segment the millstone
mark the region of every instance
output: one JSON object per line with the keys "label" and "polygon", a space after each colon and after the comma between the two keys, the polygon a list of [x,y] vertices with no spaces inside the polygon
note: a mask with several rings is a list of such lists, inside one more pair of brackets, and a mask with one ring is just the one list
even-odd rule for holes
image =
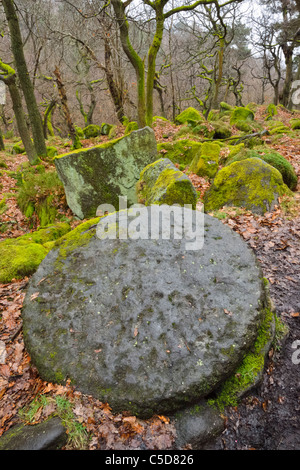
{"label": "millstone", "polygon": [[114,412],[129,411],[144,418],[156,413],[168,413],[188,405],[213,392],[237,367],[256,338],[262,314],[265,296],[261,273],[253,253],[236,233],[213,217],[203,214],[205,223],[203,248],[196,251],[188,250],[185,239],[98,239],[95,227],[84,233],[78,243],[68,250],[67,234],[64,244],[52,249],[30,281],[22,312],[25,344],[42,378],[49,381],[62,383],[69,378],[78,389],[110,404]]}

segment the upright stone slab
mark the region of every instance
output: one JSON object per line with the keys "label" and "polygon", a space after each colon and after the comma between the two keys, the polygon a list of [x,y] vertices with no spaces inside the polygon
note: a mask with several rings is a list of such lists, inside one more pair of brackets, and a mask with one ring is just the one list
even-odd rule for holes
{"label": "upright stone slab", "polygon": [[119,210],[119,196],[126,196],[128,200],[128,205],[134,204],[137,200],[135,187],[142,169],[157,158],[157,145],[153,130],[147,127],[133,132],[129,135],[88,149],[82,149],[66,154],[58,156],[54,161],[59,176],[64,185],[68,207],[81,219],[95,216],[98,206],[102,204],[110,204]]}
{"label": "upright stone slab", "polygon": [[[64,383],[68,378],[80,390],[110,404],[114,412],[127,410],[141,417],[149,417],[156,413],[170,413],[196,402],[215,391],[236,369],[255,341],[263,314],[266,293],[261,273],[253,253],[239,235],[213,217],[201,213],[204,221],[204,247],[197,250],[190,249],[190,239],[186,236],[159,237],[151,235],[152,223],[143,223],[143,229],[148,226],[148,239],[132,236],[124,237],[124,222],[127,210],[100,219],[107,227],[106,238],[100,239],[96,236],[97,222],[85,223],[63,237],[57,246],[51,250],[29,282],[22,314],[25,345],[42,378],[51,382]],[[151,220],[152,210],[167,210],[163,205],[143,208]],[[130,230],[137,221],[128,212]],[[122,238],[114,237],[122,227]]]}

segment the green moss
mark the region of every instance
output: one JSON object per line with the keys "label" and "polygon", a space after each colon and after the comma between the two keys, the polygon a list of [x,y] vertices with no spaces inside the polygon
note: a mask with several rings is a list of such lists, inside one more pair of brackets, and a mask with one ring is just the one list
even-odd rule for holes
{"label": "green moss", "polygon": [[83,127],[83,132],[86,139],[97,137],[101,134],[101,130],[99,125],[90,124],[84,128]]}
{"label": "green moss", "polygon": [[269,104],[267,107],[267,111],[268,115],[266,119],[267,120],[271,120],[273,117],[274,116],[278,114],[277,108],[275,104]]}
{"label": "green moss", "polygon": [[170,160],[175,163],[181,164],[186,166],[191,163],[194,157],[200,152],[202,145],[201,143],[188,139],[183,139],[181,140],[177,140],[173,142],[159,143],[157,146],[158,153],[162,155]]}
{"label": "green moss", "polygon": [[189,107],[178,115],[175,119],[175,123],[178,124],[182,124],[187,123],[190,121],[194,121],[198,122],[200,121],[204,121],[204,117],[202,115],[199,111],[192,107]]}
{"label": "green moss", "polygon": [[254,149],[241,149],[236,155],[228,157],[226,165],[230,164],[237,161],[241,161],[250,158],[260,158],[264,161],[278,170],[281,174],[284,182],[291,190],[295,190],[297,185],[298,178],[294,168],[280,153],[266,146],[261,146]]}
{"label": "green moss", "polygon": [[221,112],[222,111],[229,111],[233,110],[233,106],[232,106],[225,102],[221,102],[220,105]]}
{"label": "green moss", "polygon": [[254,119],[254,112],[247,108],[243,107],[238,107],[233,110],[230,120],[230,124],[233,125],[240,121],[253,121]]}
{"label": "green moss", "polygon": [[216,398],[212,400],[209,400],[209,404],[217,408],[221,411],[224,411],[224,408],[228,406],[237,406],[242,395],[254,384],[256,380],[263,372],[265,362],[266,348],[269,345],[273,338],[273,326],[276,315],[269,309],[265,309],[263,313],[263,320],[259,329],[258,335],[252,349],[244,358],[241,364],[233,375],[223,384],[221,389]]}
{"label": "green moss", "polygon": [[56,147],[52,146],[47,146],[47,156],[51,158],[55,157],[58,154],[57,149]]}
{"label": "green moss", "polygon": [[101,218],[95,218],[87,221],[81,224],[71,231],[57,240],[54,245],[54,248],[59,248],[59,257],[64,259],[75,249],[78,247],[87,245],[96,232],[96,226]]}
{"label": "green moss", "polygon": [[196,155],[193,160],[190,166],[189,170],[193,173],[197,174],[198,176],[202,176],[210,178],[214,177],[218,170],[220,150],[220,147],[216,144],[207,142],[202,144],[200,155]]}
{"label": "green moss", "polygon": [[239,162],[235,162],[221,169],[217,174],[209,190],[205,193],[204,200],[205,212],[211,212],[225,206],[243,207],[256,213],[262,214],[272,209],[277,200],[276,198],[285,194],[289,194],[291,190],[284,184],[280,172],[270,165],[258,158],[250,158]]}
{"label": "green moss", "polygon": [[138,123],[134,121],[130,121],[132,122],[129,122],[126,126],[124,133],[126,135],[130,134],[132,131],[137,130],[138,130]]}
{"label": "green moss", "polygon": [[42,245],[35,243],[29,243],[26,245],[6,245],[3,241],[0,244],[0,283],[7,283],[12,281],[12,279],[21,279],[34,273],[41,262],[47,254],[47,250]]}
{"label": "green moss", "polygon": [[38,216],[40,226],[46,226],[53,223],[58,215],[57,209],[57,205],[61,203],[64,199],[64,189],[62,183],[58,177],[56,171],[49,171],[45,172],[45,167],[41,165],[36,166],[17,173],[18,186],[17,201],[18,205],[25,216],[30,218],[34,215]]}
{"label": "green moss", "polygon": [[166,204],[170,205],[177,204],[181,205],[190,204],[195,208],[197,197],[196,191],[188,177],[185,175],[174,166],[170,160],[166,159],[160,159],[149,165],[141,172],[140,179],[137,184],[138,201],[146,205],[157,204]]}
{"label": "green moss", "polygon": [[15,154],[21,154],[25,153],[25,149],[23,143],[21,142],[17,142],[19,143],[14,144],[12,148],[12,153]]}
{"label": "green moss", "polygon": [[237,129],[243,132],[251,132],[252,130],[252,128],[250,124],[246,121],[240,121],[240,120],[236,122],[235,125]]}
{"label": "green moss", "polygon": [[0,282],[11,282],[12,278],[20,279],[34,273],[41,262],[53,246],[54,242],[65,234],[70,230],[70,226],[65,223],[60,223],[19,237],[14,239],[7,239],[1,242],[0,243]]}
{"label": "green moss", "polygon": [[229,127],[224,122],[220,121],[215,121],[211,124],[214,128],[214,129],[211,133],[211,137],[214,139],[224,139],[229,138],[232,134],[232,133]]}
{"label": "green moss", "polygon": [[291,128],[294,130],[300,129],[300,119],[291,119],[290,122]]}

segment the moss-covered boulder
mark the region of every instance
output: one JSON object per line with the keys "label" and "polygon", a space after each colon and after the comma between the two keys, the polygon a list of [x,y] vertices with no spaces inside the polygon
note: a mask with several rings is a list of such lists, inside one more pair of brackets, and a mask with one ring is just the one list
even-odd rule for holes
{"label": "moss-covered boulder", "polygon": [[254,112],[248,108],[246,107],[236,107],[232,112],[230,120],[230,124],[233,125],[240,121],[253,121],[254,119]]}
{"label": "moss-covered boulder", "polygon": [[99,125],[91,124],[83,128],[84,137],[86,138],[86,139],[98,137],[101,133],[101,129]]}
{"label": "moss-covered boulder", "polygon": [[100,131],[101,135],[109,135],[110,130],[112,129],[113,125],[106,123],[102,123],[100,127]]}
{"label": "moss-covered boulder", "polygon": [[214,121],[210,124],[212,124],[213,130],[211,133],[211,137],[214,139],[218,140],[219,139],[225,139],[229,138],[232,134],[231,130],[225,122],[219,121]]}
{"label": "moss-covered boulder", "polygon": [[277,169],[281,174],[284,182],[291,190],[295,190],[297,185],[298,178],[294,168],[289,161],[284,158],[280,153],[266,146],[259,147],[255,147],[254,149],[244,149],[240,150],[237,154],[228,158],[226,165],[230,164],[237,161],[241,161],[250,158],[260,158],[270,165]]}
{"label": "moss-covered boulder", "polygon": [[204,196],[204,208],[207,213],[221,208],[225,206],[232,206],[244,208],[258,214],[263,214],[274,209],[279,197],[285,194],[292,194],[288,187],[284,183],[280,172],[276,169],[259,158],[252,158],[241,161],[235,162],[225,167],[218,172],[211,186]]}
{"label": "moss-covered boulder", "polygon": [[80,150],[56,157],[54,161],[59,176],[64,186],[68,207],[80,218],[86,218],[95,217],[98,206],[102,204],[110,204],[119,209],[119,196],[127,197],[129,206],[137,201],[135,187],[143,168],[157,159],[157,145],[153,130],[147,127],[133,132],[127,136],[104,143],[94,147]]}
{"label": "moss-covered boulder", "polygon": [[171,205],[178,204],[183,207],[186,204],[191,204],[194,209],[196,207],[197,195],[196,191],[189,178],[175,167],[169,159],[163,158],[145,167],[140,176],[137,186],[138,202],[148,205],[155,204],[164,204]]}
{"label": "moss-covered boulder", "polygon": [[124,133],[126,135],[130,134],[132,131],[137,130],[138,130],[138,123],[134,121],[131,121],[127,123]]}
{"label": "moss-covered boulder", "polygon": [[191,121],[196,122],[203,121],[205,120],[203,116],[199,111],[192,107],[189,107],[178,115],[175,119],[175,123],[180,125],[181,124],[188,123]]}
{"label": "moss-covered boulder", "polygon": [[221,112],[224,111],[231,111],[233,110],[233,106],[232,106],[225,102],[221,102],[220,104],[220,108]]}
{"label": "moss-covered boulder", "polygon": [[21,154],[25,153],[25,148],[22,142],[22,141],[15,143],[12,148],[12,152],[14,155]]}
{"label": "moss-covered boulder", "polygon": [[207,142],[202,144],[201,151],[198,155],[195,156],[189,168],[190,172],[197,174],[196,175],[210,178],[214,177],[218,170],[219,163],[220,149],[219,145],[212,143]]}
{"label": "moss-covered boulder", "polygon": [[43,259],[44,259],[48,252],[54,245],[54,241],[63,236],[71,230],[70,224],[64,223],[59,223],[19,237],[14,239],[7,239],[0,242],[0,283],[7,283],[12,281],[12,279],[21,279],[34,273]]}
{"label": "moss-covered boulder", "polygon": [[163,156],[175,163],[186,166],[191,163],[194,157],[201,152],[201,148],[202,144],[198,142],[188,139],[184,139],[171,142],[159,143],[157,146],[158,153]]}
{"label": "moss-covered boulder", "polygon": [[51,158],[55,157],[58,153],[57,148],[53,146],[47,146],[47,156]]}

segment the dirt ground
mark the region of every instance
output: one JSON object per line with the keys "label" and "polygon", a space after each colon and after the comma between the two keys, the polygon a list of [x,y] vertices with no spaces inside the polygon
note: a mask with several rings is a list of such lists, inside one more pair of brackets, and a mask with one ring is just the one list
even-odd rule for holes
{"label": "dirt ground", "polygon": [[[265,276],[270,280],[270,292],[276,307],[277,314],[289,326],[289,333],[278,351],[271,351],[271,356],[266,365],[266,370],[261,385],[242,401],[238,409],[231,409],[227,415],[226,429],[215,441],[208,444],[202,448],[213,450],[300,450],[300,364],[294,364],[292,358],[296,351],[300,349],[300,268],[299,264],[300,254],[300,216],[292,221],[285,221],[274,234],[269,245],[273,227],[269,227],[259,239],[254,241],[255,234],[247,241],[253,247],[262,267]],[[298,349],[292,348],[293,342],[299,340]]]}

